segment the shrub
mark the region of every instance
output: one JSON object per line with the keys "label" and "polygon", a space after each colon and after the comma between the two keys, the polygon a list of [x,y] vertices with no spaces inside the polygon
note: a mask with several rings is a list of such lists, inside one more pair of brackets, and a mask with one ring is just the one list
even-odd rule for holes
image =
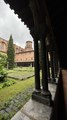
{"label": "shrub", "polygon": [[15,81],[8,81],[4,83],[2,87],[2,88],[10,86],[16,83]]}
{"label": "shrub", "polygon": [[3,53],[0,52],[0,64],[4,66],[5,67],[7,67],[7,55]]}
{"label": "shrub", "polygon": [[7,75],[6,71],[4,70],[3,65],[0,64],[0,82],[4,81]]}

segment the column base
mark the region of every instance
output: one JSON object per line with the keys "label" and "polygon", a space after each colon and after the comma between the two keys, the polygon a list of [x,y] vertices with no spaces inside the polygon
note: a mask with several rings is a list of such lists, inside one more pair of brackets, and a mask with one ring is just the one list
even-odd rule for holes
{"label": "column base", "polygon": [[53,78],[48,78],[48,83],[51,83],[52,79]]}
{"label": "column base", "polygon": [[32,99],[37,101],[43,104],[50,106],[52,106],[52,98],[50,92],[49,93],[45,92],[42,92],[38,93],[34,91],[32,94]]}
{"label": "column base", "polygon": [[51,83],[56,83],[56,78],[52,78],[51,81]]}
{"label": "column base", "polygon": [[34,89],[35,94],[36,93],[40,93],[41,91],[41,89],[37,90],[38,89]]}

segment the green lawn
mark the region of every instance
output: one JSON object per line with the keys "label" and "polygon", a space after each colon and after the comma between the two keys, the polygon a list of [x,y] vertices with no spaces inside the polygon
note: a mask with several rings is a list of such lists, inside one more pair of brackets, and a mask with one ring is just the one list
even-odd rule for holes
{"label": "green lawn", "polygon": [[12,86],[2,88],[0,91],[0,109],[3,107],[4,103],[8,102],[11,98],[12,100],[12,96],[13,97],[18,93],[22,91],[22,92],[26,90],[28,88],[32,86],[33,88],[34,82],[34,78],[33,77],[26,80],[22,81],[16,81],[16,84],[10,85]]}
{"label": "green lawn", "polygon": [[16,84],[14,84],[11,86],[3,88],[0,90],[0,102],[4,102],[8,100],[13,97],[13,96],[21,91],[23,91],[28,88],[28,87],[33,86],[34,82],[34,78],[33,77],[26,80],[22,81],[16,81]]}

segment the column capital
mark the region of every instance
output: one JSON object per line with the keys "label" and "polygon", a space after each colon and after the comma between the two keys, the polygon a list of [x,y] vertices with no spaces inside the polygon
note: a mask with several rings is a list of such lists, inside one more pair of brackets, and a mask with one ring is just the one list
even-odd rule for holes
{"label": "column capital", "polygon": [[31,27],[30,33],[34,39],[35,41],[35,39],[40,40],[41,39],[42,40],[48,35],[49,31],[49,29],[46,23],[45,22],[43,23],[38,24],[40,25],[35,25],[32,29]]}
{"label": "column capital", "polygon": [[37,40],[38,42],[39,38],[38,28],[34,27],[32,29],[31,27],[30,33],[34,39],[34,41]]}

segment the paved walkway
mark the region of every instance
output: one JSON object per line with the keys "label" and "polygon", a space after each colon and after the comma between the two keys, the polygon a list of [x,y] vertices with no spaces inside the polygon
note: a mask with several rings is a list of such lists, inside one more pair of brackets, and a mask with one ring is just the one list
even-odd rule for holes
{"label": "paved walkway", "polygon": [[20,111],[10,120],[49,120],[51,112],[51,107],[49,107],[45,105],[42,104],[30,99]]}
{"label": "paved walkway", "polygon": [[[19,112],[17,112],[11,120],[49,120],[50,118],[50,116],[52,108],[48,106],[44,105],[40,103],[30,99]],[[56,85],[53,84],[49,84],[49,90],[50,90],[52,95],[52,99],[54,99],[56,89]]]}

